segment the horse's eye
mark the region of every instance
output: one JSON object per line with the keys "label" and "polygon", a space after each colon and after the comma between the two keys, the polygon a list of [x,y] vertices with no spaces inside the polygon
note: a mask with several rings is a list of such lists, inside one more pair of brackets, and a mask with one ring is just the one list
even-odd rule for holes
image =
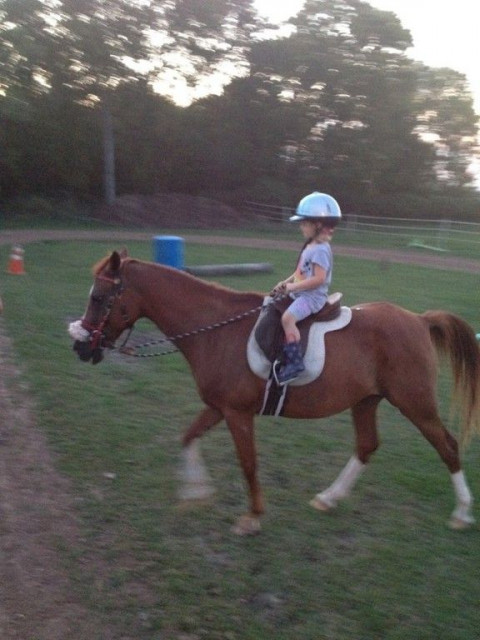
{"label": "horse's eye", "polygon": [[91,297],[92,302],[93,302],[96,304],[102,304],[104,300],[104,296],[99,295],[95,294],[92,294]]}

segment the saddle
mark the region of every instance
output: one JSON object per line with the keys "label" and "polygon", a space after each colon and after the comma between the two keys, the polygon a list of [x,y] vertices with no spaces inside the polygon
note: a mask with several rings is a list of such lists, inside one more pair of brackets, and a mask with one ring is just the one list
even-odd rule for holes
{"label": "saddle", "polygon": [[247,345],[247,360],[253,373],[267,382],[264,394],[264,401],[259,415],[281,415],[288,387],[308,384],[321,375],[325,361],[325,333],[341,329],[351,321],[352,309],[341,305],[342,294],[336,293],[331,295],[321,311],[299,322],[298,326],[301,336],[301,347],[304,358],[305,370],[295,379],[287,385],[279,386],[274,375],[274,362],[282,357],[284,341],[284,333],[281,324],[281,315],[292,300],[286,299],[276,302],[270,296],[266,297],[259,317],[249,337]]}
{"label": "saddle", "polygon": [[[274,301],[266,307],[255,327],[254,332],[255,340],[267,359],[272,363],[281,356],[284,342],[284,334],[281,322],[281,316],[291,303],[291,299],[287,297]],[[302,353],[304,356],[307,348],[309,334],[312,324],[318,322],[326,322],[334,320],[340,316],[342,308],[341,305],[343,294],[338,292],[329,296],[326,303],[319,312],[311,315],[298,323],[298,328],[300,332]]]}

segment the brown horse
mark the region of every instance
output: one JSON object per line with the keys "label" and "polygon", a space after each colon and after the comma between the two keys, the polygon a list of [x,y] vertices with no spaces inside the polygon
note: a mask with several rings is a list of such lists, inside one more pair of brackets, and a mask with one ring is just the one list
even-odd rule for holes
{"label": "brown horse", "polygon": [[[385,398],[415,425],[436,450],[451,474],[456,503],[450,522],[452,527],[463,528],[474,522],[471,512],[472,498],[461,467],[457,441],[446,429],[439,416],[436,399],[437,351],[448,356],[452,366],[456,401],[461,411],[461,440],[466,442],[474,432],[480,432],[480,350],[471,327],[458,317],[444,311],[431,311],[418,315],[388,303],[361,304],[353,308],[352,319],[347,328],[326,335],[327,358],[323,374],[312,383],[289,388],[283,411],[286,418],[323,418],[351,408],[356,438],[354,455],[332,485],[314,497],[311,505],[322,510],[331,509],[348,494],[378,445],[376,413],[379,402]],[[141,317],[149,318],[165,334],[171,337],[188,362],[205,406],[183,437],[187,477],[186,498],[204,498],[209,492],[197,439],[224,418],[229,427],[249,489],[250,511],[238,520],[233,530],[241,535],[259,531],[264,504],[257,473],[257,460],[254,436],[254,417],[262,406],[265,382],[250,371],[246,355],[246,344],[263,298],[262,294],[239,292],[201,280],[179,270],[126,257],[126,253],[114,252],[94,267],[94,282],[85,314],[81,320],[70,325],[70,334],[75,340],[74,348],[83,361],[100,362],[105,347],[112,348],[117,338]]]}

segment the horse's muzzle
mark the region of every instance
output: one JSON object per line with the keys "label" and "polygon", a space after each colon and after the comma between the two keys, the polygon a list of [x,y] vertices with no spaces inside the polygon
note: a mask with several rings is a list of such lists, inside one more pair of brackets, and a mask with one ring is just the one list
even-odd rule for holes
{"label": "horse's muzzle", "polygon": [[96,364],[100,362],[103,358],[103,347],[98,347],[92,348],[91,343],[78,340],[74,342],[73,349],[77,354],[82,361],[87,362],[91,360],[92,364]]}
{"label": "horse's muzzle", "polygon": [[74,340],[73,349],[82,361],[87,362],[92,361],[92,364],[98,364],[103,358],[103,352],[104,348],[113,346],[105,340],[105,335],[97,333],[94,339],[91,332],[84,328],[82,324],[82,320],[70,323],[68,331],[70,335]]}

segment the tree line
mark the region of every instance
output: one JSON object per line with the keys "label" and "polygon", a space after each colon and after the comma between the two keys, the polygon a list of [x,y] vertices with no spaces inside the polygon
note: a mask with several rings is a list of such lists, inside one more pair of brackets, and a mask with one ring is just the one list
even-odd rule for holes
{"label": "tree line", "polygon": [[[480,203],[468,167],[476,150],[477,121],[466,77],[452,69],[427,67],[405,55],[412,38],[394,13],[377,10],[361,0],[307,0],[301,12],[291,19],[289,33],[279,36],[275,27],[256,14],[250,0],[0,0],[0,198],[5,202],[27,194],[113,203],[121,194],[175,192],[213,197],[237,205],[247,200],[290,206],[312,189],[334,193],[345,210],[377,214],[475,218]],[[174,99],[173,84],[193,92],[214,81],[225,84],[218,94],[195,99],[189,106],[179,106]]]}

